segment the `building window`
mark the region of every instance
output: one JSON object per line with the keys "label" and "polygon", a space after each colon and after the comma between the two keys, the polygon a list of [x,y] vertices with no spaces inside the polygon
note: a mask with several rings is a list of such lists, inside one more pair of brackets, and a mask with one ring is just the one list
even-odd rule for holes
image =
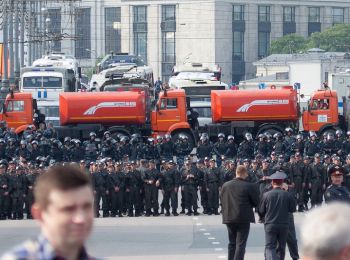
{"label": "building window", "polygon": [[238,31],[234,31],[233,34],[233,60],[240,60],[240,61],[244,60],[244,32]]}
{"label": "building window", "polygon": [[107,7],[109,8],[105,8],[105,50],[106,54],[112,52],[117,53],[121,52],[121,8],[119,7]]}
{"label": "building window", "polygon": [[143,60],[147,63],[147,7],[145,6],[135,6],[133,7],[134,15],[134,24],[133,22],[134,30],[134,53],[137,55],[141,56]]}
{"label": "building window", "polygon": [[268,51],[270,43],[270,33],[268,32],[259,32],[258,35],[258,58],[260,59],[267,56],[268,55]]}
{"label": "building window", "polygon": [[283,7],[283,22],[295,22],[295,7],[289,6],[285,6],[287,7]]}
{"label": "building window", "polygon": [[49,50],[52,51],[60,52],[61,50],[61,42],[62,38],[61,27],[61,9],[57,8],[59,9],[48,9],[48,18],[50,18],[50,22],[48,26],[48,37],[50,46]]}
{"label": "building window", "polygon": [[89,51],[91,48],[91,24],[90,20],[91,10],[90,8],[80,8],[76,10],[75,29],[75,57],[79,59],[86,59],[91,58],[91,51]]}
{"label": "building window", "polygon": [[332,11],[332,15],[333,25],[338,24],[343,24],[344,22],[344,8],[333,8]]}
{"label": "building window", "polygon": [[234,5],[233,8],[233,21],[244,21],[244,5]]}
{"label": "building window", "polygon": [[176,43],[176,5],[162,5],[162,18],[161,22],[162,36],[162,78],[163,82],[167,81],[171,75],[172,69],[176,62],[175,41]]}
{"label": "building window", "polygon": [[258,21],[261,22],[269,22],[270,20],[270,6],[259,6],[258,9]]}
{"label": "building window", "polygon": [[320,21],[320,8],[318,7],[309,7],[309,12],[308,21],[312,23],[319,23]]}

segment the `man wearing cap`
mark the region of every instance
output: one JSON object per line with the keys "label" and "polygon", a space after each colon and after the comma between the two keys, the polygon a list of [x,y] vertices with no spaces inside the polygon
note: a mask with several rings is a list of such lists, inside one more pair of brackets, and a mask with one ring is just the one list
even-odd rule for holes
{"label": "man wearing cap", "polygon": [[[156,167],[156,163],[154,160],[150,160],[149,165],[146,171],[142,173],[142,175],[141,176],[144,184],[145,198],[146,213],[145,216],[147,217],[151,216],[152,213],[154,217],[155,216],[159,216],[158,190],[160,173]],[[141,163],[142,165],[142,161],[141,159]],[[157,183],[158,181],[158,185],[157,187]],[[153,212],[151,211],[153,208]]]}
{"label": "man wearing cap", "polygon": [[25,195],[26,183],[23,166],[17,166],[15,174],[11,174],[10,179],[10,187],[9,191],[11,199],[12,211],[12,218],[15,219],[23,219],[23,215],[24,199]]}
{"label": "man wearing cap", "polygon": [[222,182],[220,174],[218,170],[215,166],[215,161],[214,159],[210,159],[210,165],[204,175],[204,182],[207,190],[208,200],[208,214],[210,215],[212,214],[219,215],[218,209],[219,207],[219,189],[221,188],[221,184]]}
{"label": "man wearing cap", "polygon": [[285,257],[285,250],[288,231],[289,219],[289,214],[295,212],[296,205],[295,200],[292,195],[283,189],[283,182],[287,175],[283,172],[276,172],[268,178],[272,181],[273,190],[264,193],[259,207],[259,214],[264,218],[265,238],[265,259],[270,260],[280,259],[283,260]]}
{"label": "man wearing cap", "polygon": [[331,185],[327,188],[324,196],[325,198],[325,202],[327,203],[336,202],[334,201],[341,202],[350,203],[350,192],[346,187],[342,185],[344,171],[342,167],[338,166],[334,166],[329,169],[329,173],[331,180]]}
{"label": "man wearing cap", "polygon": [[10,202],[9,189],[10,185],[9,180],[9,176],[6,171],[6,165],[4,164],[0,164],[0,220],[3,220],[7,218],[10,213],[9,214],[10,208],[9,210]]}
{"label": "man wearing cap", "polygon": [[176,194],[177,194],[180,181],[176,172],[172,167],[173,161],[171,161],[173,160],[169,161],[166,168],[162,173],[160,176],[159,181],[160,186],[164,197],[163,201],[165,210],[166,210],[165,216],[170,216],[170,200],[173,213],[174,216],[178,216],[177,209],[177,203],[176,198],[177,200]]}
{"label": "man wearing cap", "polygon": [[293,185],[295,189],[297,203],[298,205],[298,209],[299,213],[304,211],[304,207],[303,192],[305,185],[304,178],[305,180],[304,174],[303,167],[304,169],[304,164],[302,160],[301,159],[301,154],[297,151],[294,156],[295,157],[295,161],[291,164],[290,169],[290,177]]}
{"label": "man wearing cap", "polygon": [[309,179],[309,181],[311,185],[311,206],[314,207],[314,206],[322,204],[322,197],[325,186],[325,169],[320,160],[320,156],[317,152],[314,157],[314,161],[311,165],[311,171]]}
{"label": "man wearing cap", "polygon": [[346,163],[343,167],[344,171],[344,186],[350,190],[350,154],[348,154],[346,158]]}
{"label": "man wearing cap", "polygon": [[253,209],[253,207],[257,207],[259,202],[259,193],[257,185],[247,182],[248,173],[246,167],[241,165],[237,167],[236,174],[236,178],[224,184],[220,193],[220,196],[222,204],[222,214],[223,224],[226,224],[228,231],[229,238],[228,253],[228,260],[243,260],[244,258],[246,243],[248,238],[250,227],[250,223],[255,223],[255,219]]}

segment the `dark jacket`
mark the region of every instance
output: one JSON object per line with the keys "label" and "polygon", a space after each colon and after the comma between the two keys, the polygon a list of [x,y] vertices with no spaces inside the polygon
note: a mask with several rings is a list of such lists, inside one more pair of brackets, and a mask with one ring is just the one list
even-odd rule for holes
{"label": "dark jacket", "polygon": [[249,182],[242,179],[237,178],[225,183],[222,187],[220,195],[222,206],[222,212],[223,224],[232,223],[255,223],[254,213],[252,208],[258,206],[259,200],[259,193],[257,185]]}
{"label": "dark jacket", "polygon": [[288,225],[289,214],[294,212],[296,208],[296,202],[292,194],[279,188],[277,188],[265,193],[264,192],[259,208],[259,213],[265,220],[265,224],[269,224]]}

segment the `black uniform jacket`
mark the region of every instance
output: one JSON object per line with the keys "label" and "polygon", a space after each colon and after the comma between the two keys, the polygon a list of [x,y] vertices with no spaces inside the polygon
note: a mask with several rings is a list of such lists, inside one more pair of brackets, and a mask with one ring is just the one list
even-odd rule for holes
{"label": "black uniform jacket", "polygon": [[222,212],[223,224],[232,223],[255,223],[254,213],[252,208],[258,206],[259,200],[259,193],[257,185],[244,180],[239,178],[235,179],[225,183],[222,187],[220,195],[222,206]]}

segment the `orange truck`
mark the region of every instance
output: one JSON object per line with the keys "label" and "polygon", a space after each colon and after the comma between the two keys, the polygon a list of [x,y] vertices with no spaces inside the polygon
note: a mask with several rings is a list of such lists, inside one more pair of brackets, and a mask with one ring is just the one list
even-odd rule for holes
{"label": "orange truck", "polygon": [[[146,92],[142,90],[136,91],[98,92],[61,92],[59,98],[59,104],[60,126],[56,127],[59,137],[69,136],[73,138],[87,138],[91,130],[100,133],[109,130],[114,137],[120,134],[129,136],[134,133],[139,133],[143,136],[150,136],[163,135],[170,133],[175,140],[181,135],[187,135],[193,147],[195,144],[195,134],[188,121],[188,102],[184,90],[171,90],[162,92],[156,104],[152,105]],[[15,127],[17,134],[23,132],[29,124],[33,124],[34,115],[37,111],[35,99],[32,98],[31,93],[20,92],[8,95],[2,109],[0,116],[0,120],[6,120],[9,127]]]}
{"label": "orange truck", "polygon": [[[86,138],[91,130],[100,133],[108,130],[114,135],[122,134],[127,136],[138,132],[144,136],[164,135],[169,132],[176,140],[181,134],[186,135],[194,147],[197,137],[196,131],[190,127],[197,124],[189,124],[189,100],[186,96],[184,90],[169,90],[161,93],[156,103],[152,105],[146,92],[142,90],[132,91],[100,92],[82,92],[74,93],[64,92],[60,93],[59,101],[60,125],[56,128],[60,137],[69,136],[76,138]],[[249,131],[253,134],[283,132],[286,127],[298,127],[301,116],[304,130],[322,133],[326,131],[333,131],[343,125],[342,117],[338,115],[338,98],[335,91],[325,90],[320,90],[313,93],[306,110],[300,113],[297,91],[289,86],[278,89],[252,90],[223,90],[211,92],[211,106],[213,123],[208,125],[207,131],[211,136],[215,136],[219,133],[232,134],[238,137]],[[15,127],[17,134],[23,132],[29,124],[33,122],[33,115],[37,114],[36,100],[32,98],[32,94],[21,92],[7,96],[0,114],[0,120],[5,120],[10,127]]]}
{"label": "orange truck", "polygon": [[247,90],[235,90],[211,91],[211,107],[213,124],[208,125],[208,131],[210,136],[214,136],[221,132],[228,134],[241,135],[248,131],[256,135],[263,133],[274,133],[279,132],[283,133],[286,127],[293,127],[299,130],[299,120],[301,116],[303,131],[314,131],[320,133],[328,131],[333,131],[344,126],[344,118],[338,114],[338,98],[335,91],[327,90],[320,90],[313,93],[308,104],[308,108],[301,113],[299,108],[298,95],[297,91],[291,86],[286,86],[279,89]]}

